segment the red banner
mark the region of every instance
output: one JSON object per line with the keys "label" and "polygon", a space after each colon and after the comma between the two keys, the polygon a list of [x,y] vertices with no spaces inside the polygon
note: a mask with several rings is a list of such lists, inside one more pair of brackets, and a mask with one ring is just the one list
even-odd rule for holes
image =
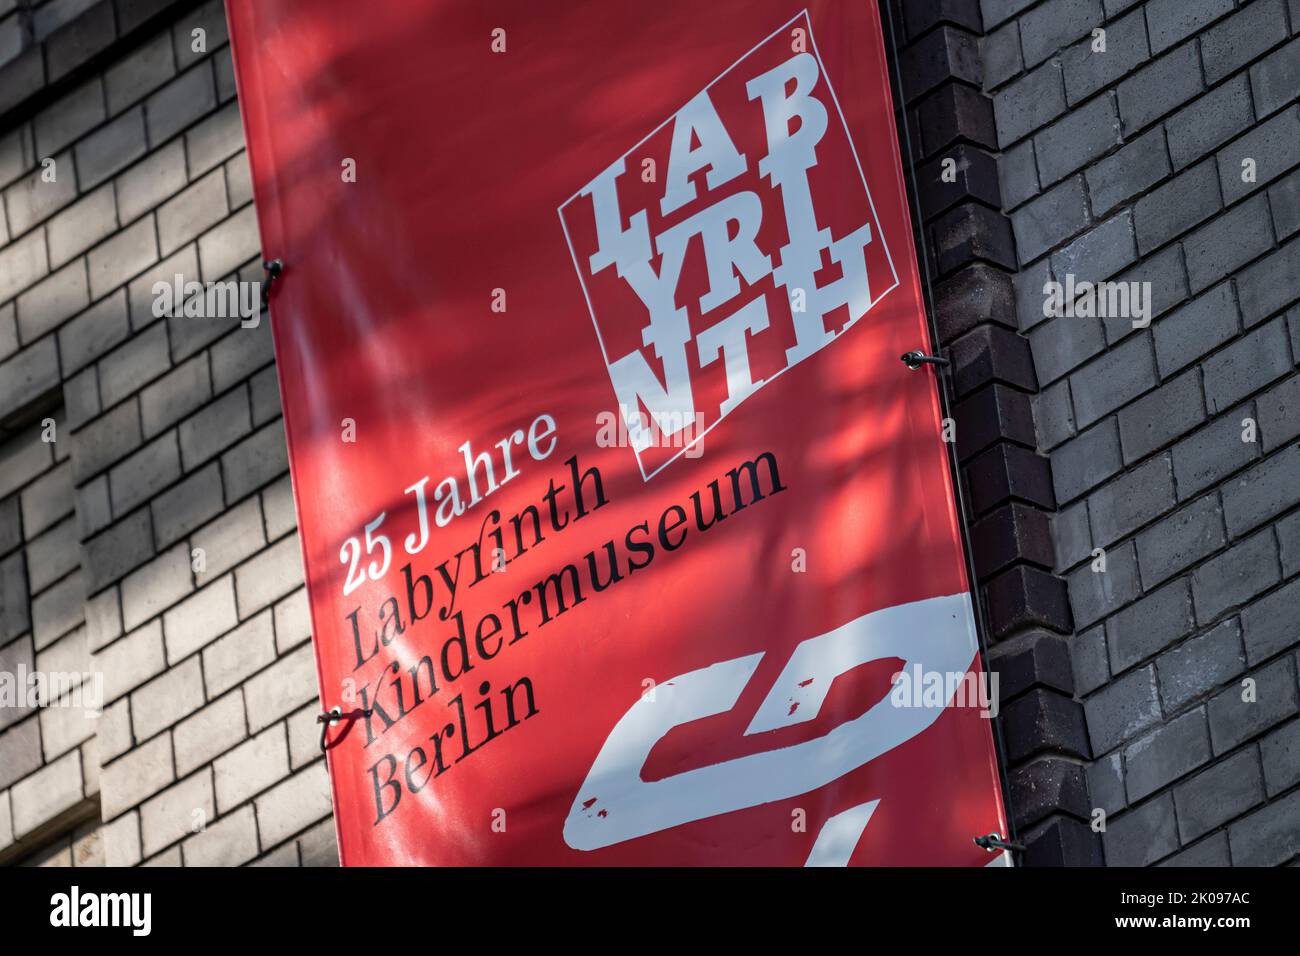
{"label": "red banner", "polygon": [[231,26],[265,255],[285,262],[272,293],[273,324],[324,705],[342,709],[328,746],[342,859],[349,864],[987,864],[973,836],[1006,831],[973,615],[932,372],[907,370],[899,354],[929,347],[876,3],[865,0],[664,0],[656,5],[528,0],[352,3],[348,0],[231,0]]}

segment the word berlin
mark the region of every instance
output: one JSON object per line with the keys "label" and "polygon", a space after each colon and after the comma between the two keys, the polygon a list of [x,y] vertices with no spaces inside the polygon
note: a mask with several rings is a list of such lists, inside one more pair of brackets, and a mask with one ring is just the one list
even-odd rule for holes
{"label": "word berlin", "polygon": [[[455,632],[445,638],[437,654],[427,654],[405,671],[393,660],[375,681],[360,689],[368,748],[421,705],[474,670],[474,659],[484,662],[597,594],[651,565],[659,549],[668,553],[683,547],[692,529],[701,534],[766,496],[784,491],[775,456],[767,451],[725,472],[729,485],[716,478],[689,496],[690,506],[669,504],[653,522],[645,520],[627,529],[620,546],[613,538],[524,590],[500,606],[501,613],[485,613],[467,630],[462,609],[453,611],[466,555],[472,555],[473,587],[545,540],[544,527],[556,534],[609,503],[598,468],[581,471],[576,456],[568,459],[571,487],[549,480],[547,493],[508,520],[510,536],[495,509],[486,516],[477,540],[434,569],[447,595],[436,619],[454,624]],[[370,767],[377,825],[397,808],[404,792],[416,793],[481,747],[539,712],[531,679],[525,676],[499,692],[505,709],[503,727],[493,706],[489,681],[478,684],[479,701],[467,710],[462,692],[448,701],[451,719],[428,738],[429,746],[414,746],[405,755],[400,776],[398,755],[386,752]],[[354,672],[404,634],[408,628],[434,614],[436,586],[429,576],[414,573],[409,563],[400,569],[405,583],[405,617],[399,595],[386,598],[378,613],[378,629],[364,649],[359,607],[349,615],[356,654]],[[485,557],[484,536],[494,545]]]}

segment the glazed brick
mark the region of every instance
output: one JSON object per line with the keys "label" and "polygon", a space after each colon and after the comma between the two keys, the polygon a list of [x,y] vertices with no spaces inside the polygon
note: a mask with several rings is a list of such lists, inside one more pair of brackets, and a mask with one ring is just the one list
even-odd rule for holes
{"label": "glazed brick", "polygon": [[1062,315],[1035,326],[1028,336],[1038,380],[1044,384],[1051,384],[1105,349],[1106,343],[1101,320],[1096,318]]}
{"label": "glazed brick", "polygon": [[1018,23],[1010,23],[984,36],[981,41],[981,55],[983,62],[985,88],[994,89],[1022,71],[1024,66],[1020,42],[1019,27]]}
{"label": "glazed brick", "polygon": [[1144,128],[1157,119],[1191,100],[1202,92],[1203,84],[1197,43],[1192,41],[1157,59],[1120,83],[1117,90],[1120,113],[1125,134]]}
{"label": "glazed brick", "polygon": [[1032,68],[1073,41],[1086,34],[1094,27],[1100,26],[1104,16],[1100,0],[1048,0],[1026,13],[1020,20],[1021,40],[1026,64]]}
{"label": "glazed brick", "polygon": [[1080,501],[1074,505],[1066,508],[1054,515],[1052,523],[1052,531],[1056,552],[1056,567],[1057,571],[1072,567],[1091,555],[1093,548],[1086,501]]}
{"label": "glazed brick", "polygon": [[1300,634],[1296,632],[1295,609],[1300,606],[1300,580],[1296,580],[1269,594],[1242,610],[1241,623],[1247,657],[1251,665],[1256,665],[1295,644],[1300,643]]}
{"label": "glazed brick", "polygon": [[1183,246],[1189,281],[1193,293],[1197,293],[1228,276],[1244,264],[1264,253],[1273,245],[1273,234],[1266,197],[1261,195],[1250,199],[1200,227],[1183,241]]}
{"label": "glazed brick", "polygon": [[1107,351],[1071,376],[1071,394],[1073,399],[1076,426],[1085,428],[1155,386],[1158,380],[1151,342],[1146,335],[1133,337]]}
{"label": "glazed brick", "polygon": [[971,527],[971,540],[977,571],[981,578],[987,578],[1013,563],[1026,560],[1049,568],[1053,563],[1053,554],[1047,517],[1044,512],[1018,503],[1011,503],[986,516]]}
{"label": "glazed brick", "polygon": [[1017,831],[1022,831],[1054,813],[1069,812],[1081,817],[1088,817],[1091,809],[1085,774],[1081,766],[1062,760],[1050,758],[1034,761],[1009,773],[1010,806],[1014,808],[1014,820]]}
{"label": "glazed brick", "polygon": [[1202,33],[1200,37],[1201,53],[1207,83],[1213,85],[1251,61],[1276,43],[1279,38],[1286,36],[1287,16],[1283,0],[1256,0],[1238,9],[1236,13]]}
{"label": "glazed brick", "polygon": [[1228,833],[1233,864],[1237,866],[1254,866],[1277,865],[1300,853],[1300,790],[1254,811],[1229,826]]}
{"label": "glazed brick", "polygon": [[1249,73],[1256,110],[1259,116],[1266,116],[1294,100],[1296,96],[1296,90],[1300,88],[1300,37],[1252,65]]}
{"label": "glazed brick", "polygon": [[1223,622],[1209,631],[1184,642],[1161,655],[1156,661],[1162,702],[1169,711],[1176,712],[1188,703],[1225,684],[1243,673],[1248,665],[1242,646],[1241,628],[1235,618]]}
{"label": "glazed brick", "polygon": [[1296,713],[1300,706],[1297,697],[1295,662],[1288,656],[1248,675],[1254,682],[1254,701],[1242,700],[1246,690],[1239,684],[1234,684],[1210,700],[1208,707],[1212,740],[1216,755],[1224,753]]}
{"label": "glazed brick", "polygon": [[1036,381],[1028,342],[1013,332],[998,326],[984,324],[951,345],[949,351],[952,363],[952,373],[957,395],[964,396],[992,382],[999,382],[1029,391],[1034,389]]}
{"label": "glazed brick", "polygon": [[1300,721],[1293,720],[1266,735],[1260,742],[1260,752],[1266,791],[1271,798],[1300,781]]}
{"label": "glazed brick", "polygon": [[946,274],[975,260],[982,259],[1009,269],[1014,267],[1016,262],[1012,230],[1004,217],[986,206],[973,202],[965,202],[941,216],[932,227],[932,232],[938,270],[940,274]]}
{"label": "glazed brick", "polygon": [[1083,230],[1089,222],[1083,177],[1077,175],[1051,189],[1014,212],[1011,216],[1020,261],[1026,264]]}
{"label": "glazed brick", "polygon": [[1144,255],[1214,215],[1221,207],[1216,163],[1211,160],[1201,163],[1145,196],[1135,204],[1133,216],[1138,249]]}
{"label": "glazed brick", "polygon": [[1300,239],[1292,239],[1278,250],[1268,255],[1244,269],[1236,277],[1238,295],[1243,319],[1247,325],[1253,325],[1300,297]]}
{"label": "glazed brick", "polygon": [[977,513],[984,513],[1012,497],[1048,509],[1055,506],[1048,461],[1029,450],[1006,443],[1000,443],[974,459],[967,468],[968,481],[971,491],[971,502]]}
{"label": "glazed brick", "polygon": [[1155,725],[1161,718],[1154,666],[1149,665],[1114,680],[1088,698],[1084,706],[1092,749],[1095,754],[1103,754]]}
{"label": "glazed brick", "polygon": [[1260,759],[1254,748],[1247,748],[1175,787],[1173,791],[1181,836],[1184,842],[1190,842],[1264,801],[1264,790]]}
{"label": "glazed brick", "polygon": [[1132,214],[1127,210],[1093,227],[1051,256],[1053,274],[1063,279],[1070,274],[1091,281],[1105,279],[1133,263],[1137,256]]}
{"label": "glazed brick", "polygon": [[1196,299],[1152,325],[1157,367],[1162,378],[1167,378],[1213,349],[1236,336],[1240,327],[1239,311],[1230,284],[1224,283],[1199,295]]}
{"label": "glazed brick", "polygon": [[1150,657],[1184,637],[1193,630],[1194,624],[1190,589],[1186,581],[1180,580],[1148,594],[1108,619],[1105,626],[1112,673],[1119,673]]}
{"label": "glazed brick", "polygon": [[1003,147],[1010,145],[1064,113],[1066,109],[1064,85],[1059,64],[1047,62],[1000,89],[992,98],[999,145]]}
{"label": "glazed brick", "polygon": [[1279,581],[1277,548],[1270,529],[1265,529],[1238,544],[1197,568],[1192,577],[1193,592],[1198,622],[1204,624],[1212,621],[1226,610],[1240,605],[1266,590]]}
{"label": "glazed brick", "polygon": [[1013,762],[1018,762],[1044,750],[1087,757],[1089,751],[1082,709],[1078,703],[1063,695],[1042,689],[1035,689],[1004,707],[1000,716],[1008,759]]}
{"label": "glazed brick", "polygon": [[1120,142],[1120,125],[1115,101],[1111,95],[1102,95],[1071,111],[1059,120],[1034,136],[1034,145],[1040,174],[1045,185],[1054,183],[1106,153]]}
{"label": "glazed brick", "polygon": [[904,50],[900,56],[903,91],[907,102],[911,103],[953,77],[979,87],[982,78],[978,44],[975,37],[963,30],[941,26]]}
{"label": "glazed brick", "polygon": [[1131,541],[1107,550],[1105,570],[1094,570],[1093,561],[1083,565],[1068,576],[1068,591],[1074,618],[1079,627],[1087,627],[1134,600],[1140,592],[1135,551]]}
{"label": "glazed brick", "polygon": [[1124,462],[1130,464],[1161,448],[1203,422],[1206,416],[1199,370],[1191,369],[1138,399],[1120,410],[1117,415]]}
{"label": "glazed brick", "polygon": [[925,153],[932,156],[957,140],[966,140],[991,150],[998,147],[992,102],[961,82],[946,83],[921,101],[917,110],[918,120]]}
{"label": "glazed brick", "polygon": [[[1232,203],[1252,193],[1300,163],[1300,106],[1293,107],[1259,124],[1216,154],[1224,203]],[[1243,181],[1244,168],[1243,162],[1248,159],[1254,162],[1254,182]]]}
{"label": "glazed brick", "polygon": [[986,587],[988,610],[995,638],[1002,639],[1022,627],[1045,627],[1067,634],[1071,628],[1071,612],[1063,582],[1049,573],[1031,566],[1020,565],[1011,568],[991,580]]}
{"label": "glazed brick", "polygon": [[[987,264],[978,262],[960,270],[935,288],[935,317],[941,343],[948,343],[969,331],[982,322],[991,321],[1015,329],[1015,312],[1014,289],[1010,278],[1006,273]],[[262,322],[256,329],[245,329],[222,340],[221,357],[214,351],[214,362],[223,365],[222,374],[231,381],[241,378],[273,358],[268,323]]]}
{"label": "glazed brick", "polygon": [[1067,503],[1095,487],[1118,472],[1122,466],[1117,423],[1113,419],[1106,419],[1055,449],[1051,455],[1053,479],[1058,503]]}
{"label": "glazed brick", "polygon": [[1150,0],[1144,5],[1153,52],[1159,52],[1185,39],[1233,10],[1233,0]]}
{"label": "glazed brick", "polygon": [[1093,542],[1103,547],[1108,546],[1167,511],[1176,501],[1171,465],[1167,457],[1153,459],[1121,475],[1114,481],[1103,486],[1088,498]]}
{"label": "glazed brick", "polygon": [[1226,82],[1193,102],[1166,121],[1166,127],[1171,158],[1175,169],[1182,169],[1198,159],[1207,152],[1242,132],[1252,122],[1253,116],[1248,78],[1243,74]]}
{"label": "glazed brick", "polygon": [[1300,376],[1293,376],[1260,396],[1256,402],[1262,443],[1265,453],[1271,453],[1300,435]]}
{"label": "glazed brick", "polygon": [[1084,172],[1094,214],[1103,215],[1122,203],[1148,189],[1166,177],[1171,171],[1163,128],[1156,128],[1132,140],[1115,153],[1089,166]]}
{"label": "glazed brick", "polygon": [[1247,333],[1204,361],[1202,368],[1207,411],[1212,415],[1228,409],[1258,389],[1288,374],[1294,368],[1289,354],[1288,335],[1285,319],[1278,318]]}
{"label": "glazed brick", "polygon": [[1168,515],[1139,534],[1136,539],[1139,563],[1143,582],[1148,588],[1157,585],[1220,549],[1226,542],[1223,513],[1216,495],[1210,494],[1183,508]]}
{"label": "glazed brick", "polygon": [[1207,716],[1204,708],[1199,708],[1161,726],[1151,733],[1132,742],[1124,749],[1125,783],[1129,801],[1135,804],[1210,761],[1211,753]]}
{"label": "glazed brick", "polygon": [[1090,36],[1076,44],[1062,55],[1062,65],[1068,101],[1073,106],[1100,90],[1112,84],[1148,60],[1149,54],[1146,28],[1142,10],[1137,10],[1122,19],[1106,25],[1106,52],[1093,51],[1094,38]]}
{"label": "glazed brick", "polygon": [[1253,409],[1248,405],[1226,413],[1220,418],[1177,443],[1172,449],[1173,462],[1179,497],[1184,500],[1203,491],[1258,458],[1260,454],[1258,442],[1246,440],[1246,427],[1242,423],[1253,418]]}

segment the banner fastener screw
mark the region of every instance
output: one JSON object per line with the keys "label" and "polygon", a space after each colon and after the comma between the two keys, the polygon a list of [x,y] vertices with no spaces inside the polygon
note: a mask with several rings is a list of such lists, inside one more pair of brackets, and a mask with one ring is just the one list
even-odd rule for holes
{"label": "banner fastener screw", "polygon": [[974,837],[974,843],[987,851],[991,852],[995,849],[1001,849],[1024,853],[1026,848],[1023,844],[1005,841],[995,832],[984,836]]}
{"label": "banner fastener screw", "polygon": [[928,355],[918,350],[912,350],[900,356],[901,361],[910,369],[915,370],[926,364],[931,364],[939,366],[951,366],[950,360],[937,355]]}
{"label": "banner fastener screw", "polygon": [[279,278],[284,270],[284,265],[281,259],[274,259],[269,261],[263,260],[262,267],[267,275],[267,279],[262,288],[261,301],[261,309],[266,310],[269,304],[270,292],[275,280]]}
{"label": "banner fastener screw", "polygon": [[318,715],[316,719],[321,726],[320,748],[323,752],[327,750],[327,736],[328,728],[333,724],[345,718],[355,720],[361,717],[370,717],[373,713],[373,709],[356,709],[344,715],[340,707],[336,706],[329,711]]}

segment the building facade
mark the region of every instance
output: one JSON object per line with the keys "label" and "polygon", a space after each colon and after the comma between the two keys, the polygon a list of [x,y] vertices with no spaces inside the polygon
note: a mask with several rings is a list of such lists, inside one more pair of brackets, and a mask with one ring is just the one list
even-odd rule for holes
{"label": "building facade", "polygon": [[[999,730],[1009,812],[1028,865],[1285,864],[1300,852],[1300,422],[1300,0],[883,0],[881,11],[894,45],[899,118],[937,337],[951,365],[942,375],[990,664],[1001,679]],[[323,865],[338,861],[317,717],[320,708],[268,318],[253,322],[156,314],[155,282],[262,279],[259,242],[221,0],[0,0],[0,673],[60,675],[43,698],[0,706],[0,861],[65,865]],[[1044,309],[1048,288],[1111,281],[1136,292],[1123,314]]]}
{"label": "building facade", "polygon": [[75,681],[65,681],[65,698],[0,710],[0,858],[59,864],[317,864],[337,862],[328,781],[318,741],[316,677],[268,322],[155,316],[153,283],[261,276],[258,238],[221,2],[6,2],[0,4],[0,51],[19,50],[0,69],[0,172],[6,216],[0,231],[0,533],[0,670],[102,676],[102,717],[71,705]]}
{"label": "building facade", "polygon": [[[1002,675],[1002,734],[1010,813],[1030,864],[1277,865],[1300,855],[1300,735],[1295,608],[1300,597],[1300,374],[1300,4],[1294,0],[901,0],[891,6],[903,49],[899,57],[940,337],[954,363],[950,382],[974,563],[984,599],[991,664]],[[1141,317],[1044,309],[1050,282],[1078,290],[1082,283],[1138,283],[1149,307]],[[956,158],[956,182],[943,182],[942,161]]]}

